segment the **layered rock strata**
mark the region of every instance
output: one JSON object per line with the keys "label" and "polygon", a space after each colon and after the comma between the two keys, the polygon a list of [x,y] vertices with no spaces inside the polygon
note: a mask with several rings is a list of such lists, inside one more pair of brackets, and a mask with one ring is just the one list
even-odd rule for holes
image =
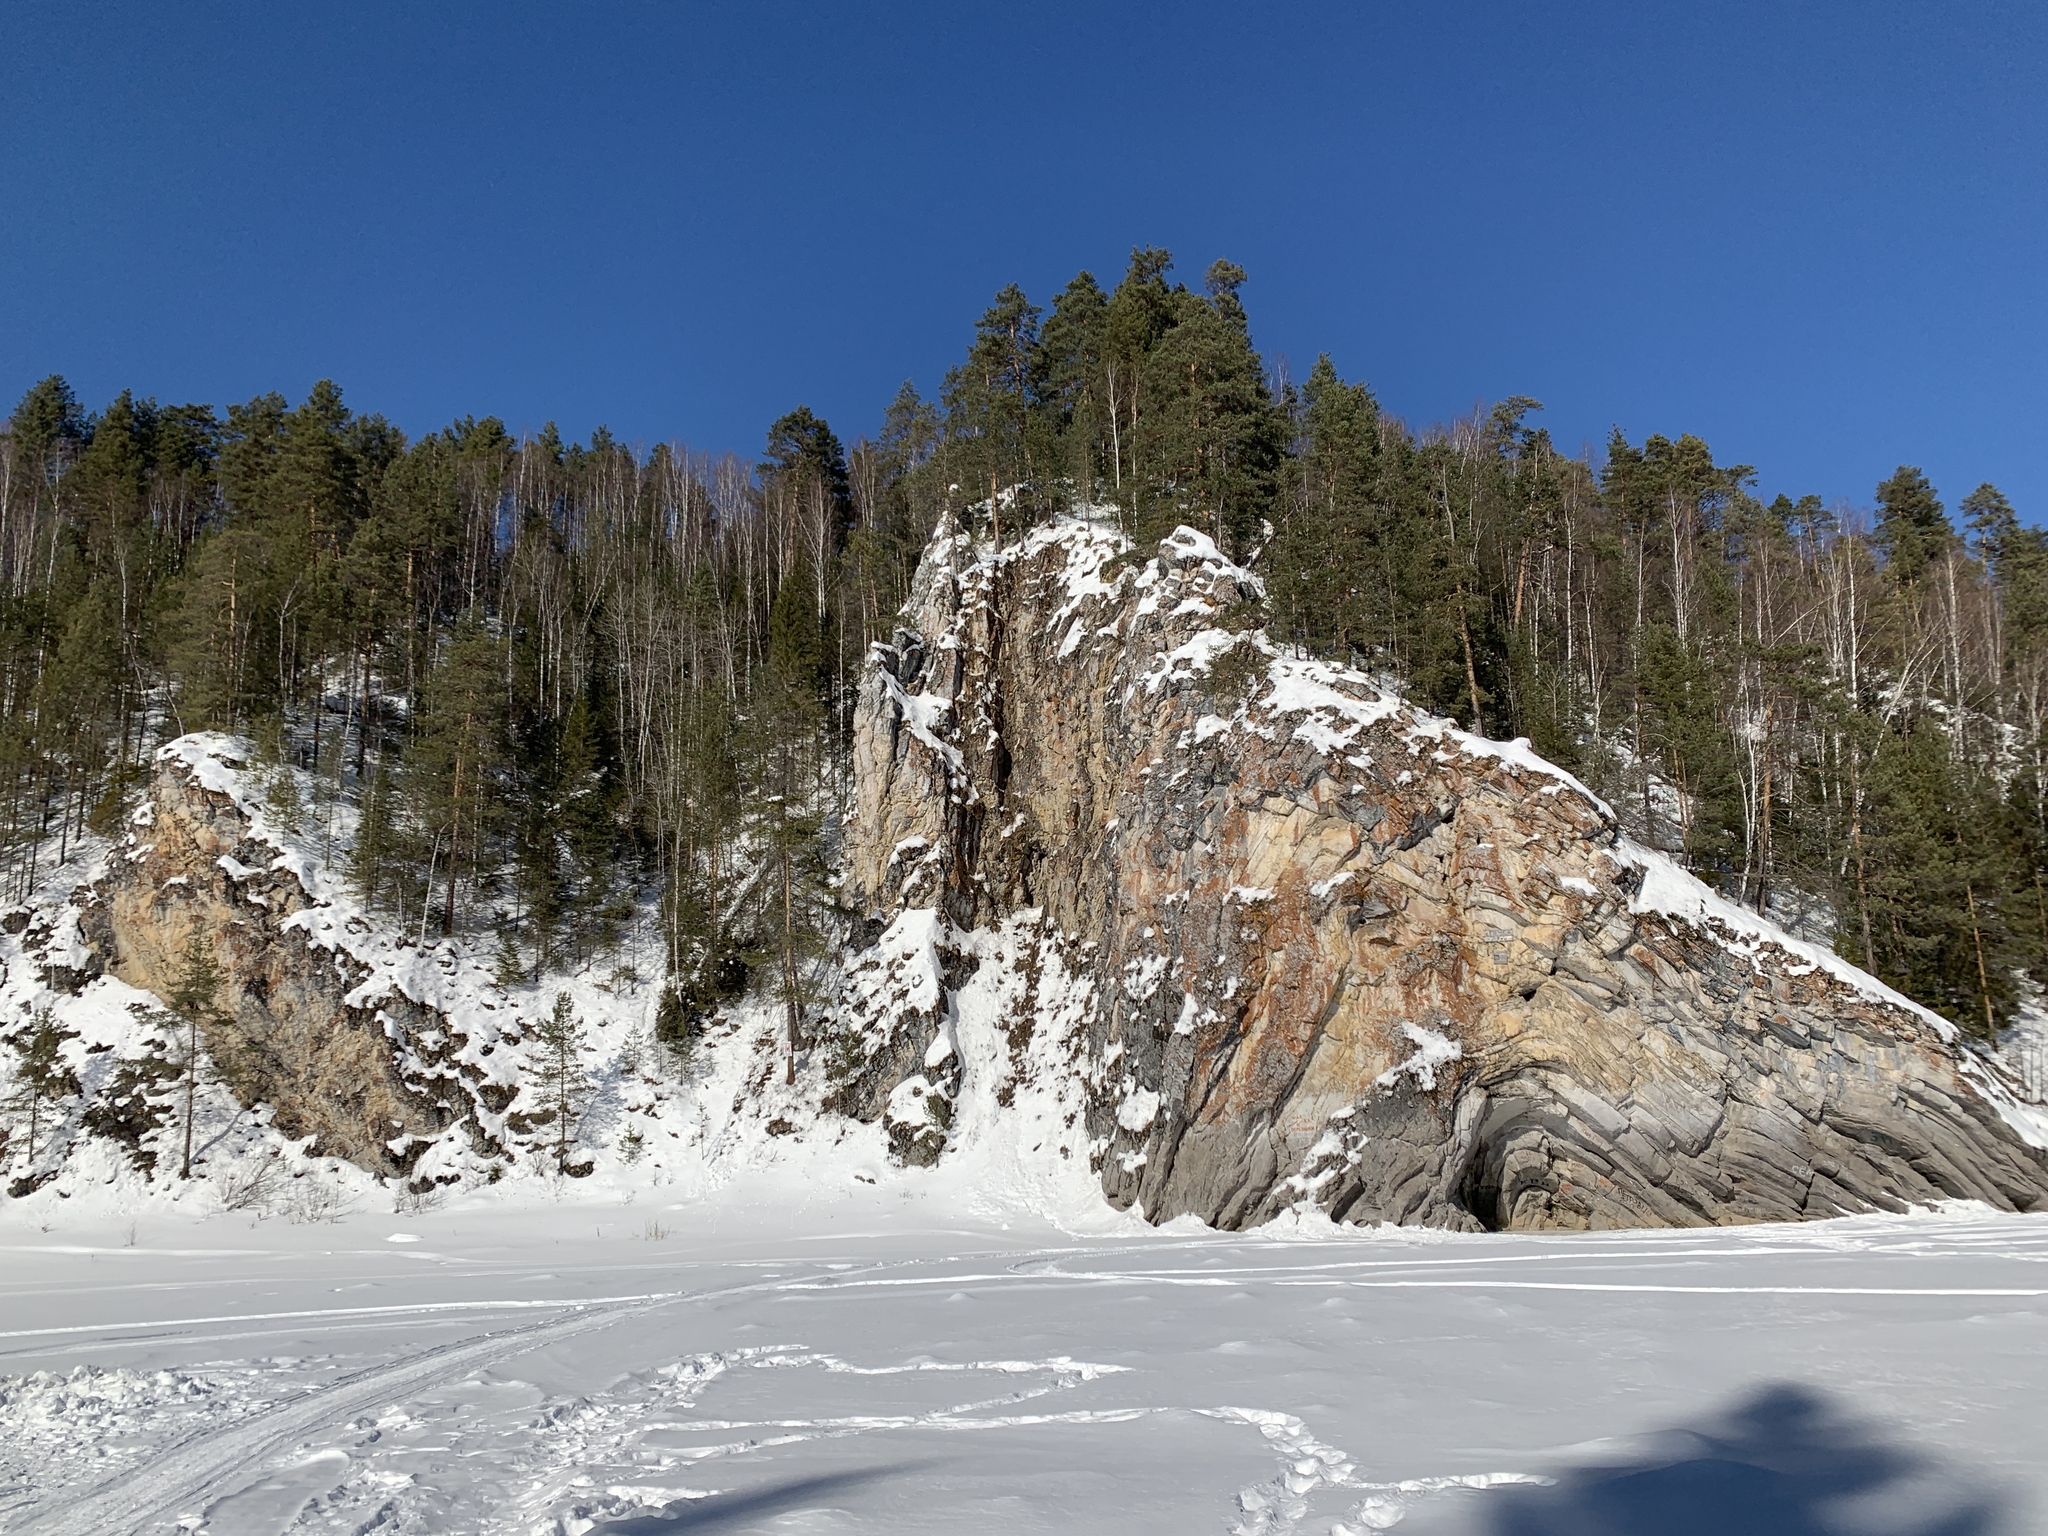
{"label": "layered rock strata", "polygon": [[[1341,1219],[1477,1228],[1676,1226],[1809,1218],[1965,1197],[2003,1209],[2043,1209],[2048,1165],[2000,1111],[2025,1124],[1994,1073],[1941,1022],[1840,961],[1724,903],[1658,856],[1630,845],[1601,801],[1521,744],[1488,743],[1402,705],[1358,673],[1279,655],[1257,630],[1258,582],[1186,528],[1139,561],[1109,527],[1070,521],[987,558],[957,533],[933,541],[892,645],[876,647],[859,699],[848,860],[852,896],[878,924],[926,920],[963,933],[1032,912],[1094,989],[1087,1041],[1089,1147],[1110,1200],[1159,1220],[1187,1212],[1224,1227],[1245,1227],[1305,1200]],[[869,1114],[915,1115],[890,1090],[942,1024],[943,1002],[928,1003],[841,1097]],[[891,1131],[933,1156],[944,1141],[943,1085],[919,1097],[935,1119]]]}

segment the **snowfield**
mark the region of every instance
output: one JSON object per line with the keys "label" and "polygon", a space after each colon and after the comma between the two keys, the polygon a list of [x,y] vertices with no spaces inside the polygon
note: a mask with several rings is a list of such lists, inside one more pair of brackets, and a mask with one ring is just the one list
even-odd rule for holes
{"label": "snowfield", "polygon": [[1715,1532],[1719,1536],[1982,1536],[2043,1530],[2048,1501],[2039,1432],[2048,1419],[2048,1220],[1971,1210],[1708,1232],[1461,1236],[1289,1220],[1247,1236],[1148,1227],[1103,1213],[1091,1235],[973,1198],[944,1170],[909,1170],[849,1189],[765,1173],[696,1200],[486,1191],[404,1217],[361,1209],[316,1223],[152,1211],[130,1221],[11,1206],[0,1221],[0,1530],[43,1533],[781,1532],[1354,1533],[1384,1530],[1524,1536]]}

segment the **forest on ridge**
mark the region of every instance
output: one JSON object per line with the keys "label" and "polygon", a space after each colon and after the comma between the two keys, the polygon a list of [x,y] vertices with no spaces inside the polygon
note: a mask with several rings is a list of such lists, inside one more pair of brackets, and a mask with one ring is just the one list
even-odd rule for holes
{"label": "forest on ridge", "polygon": [[1322,356],[1302,381],[1269,367],[1254,345],[1240,267],[1217,260],[1196,289],[1175,280],[1167,252],[1140,248],[1112,290],[1083,271],[1041,307],[1014,285],[996,295],[934,401],[905,386],[852,446],[801,405],[770,424],[759,459],[508,431],[496,417],[466,417],[415,440],[322,381],[296,404],[274,393],[220,409],[122,394],[89,412],[58,375],[27,389],[0,436],[0,881],[16,903],[135,804],[157,744],[202,727],[248,734],[265,763],[307,769],[314,794],[278,773],[275,812],[309,831],[356,824],[350,876],[359,898],[414,935],[492,934],[505,979],[619,961],[631,938],[659,938],[662,1035],[678,1047],[756,974],[800,1018],[834,922],[831,852],[847,785],[851,708],[869,643],[887,639],[931,530],[947,521],[1001,544],[1076,508],[1116,520],[1141,548],[1186,522],[1266,579],[1273,642],[1359,666],[1479,734],[1522,737],[1609,800],[1633,837],[1669,853],[1726,896],[1812,936],[1979,1035],[1996,1033],[2048,965],[2048,540],[1987,483],[1955,496],[1903,464],[1859,508],[1755,493],[1755,473],[1690,434],[1612,437],[1594,461],[1559,452],[1525,396],[1449,424],[1412,427]]}

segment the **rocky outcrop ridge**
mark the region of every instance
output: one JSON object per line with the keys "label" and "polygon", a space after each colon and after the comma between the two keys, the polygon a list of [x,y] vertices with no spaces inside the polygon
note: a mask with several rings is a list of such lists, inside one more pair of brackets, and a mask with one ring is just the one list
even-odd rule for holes
{"label": "rocky outcrop ridge", "polygon": [[[1518,744],[1487,743],[1401,705],[1359,674],[1279,655],[1256,629],[1257,581],[1186,528],[1137,561],[1110,528],[1070,521],[989,557],[957,533],[933,541],[893,645],[876,648],[860,699],[848,858],[852,894],[876,921],[970,932],[1030,914],[1092,989],[1086,1048],[1088,1145],[1110,1200],[1161,1220],[1188,1211],[1220,1226],[1248,1226],[1306,1199],[1341,1219],[1491,1228],[1669,1226],[1819,1217],[1956,1197],[2033,1210],[2048,1198],[2048,1162],[2010,1123],[2025,1116],[1948,1026],[1836,959],[1728,906],[1658,856],[1629,845],[1598,798]],[[842,1093],[843,1103],[892,1117],[892,1136],[935,1156],[945,1141],[945,1081],[920,1072],[915,1104],[893,1089],[943,1053],[944,998],[925,999]]]}
{"label": "rocky outcrop ridge", "polygon": [[[502,1112],[517,1087],[488,1061],[491,1042],[471,1040],[444,1012],[394,984],[392,970],[352,954],[351,941],[393,949],[392,938],[333,911],[308,892],[319,876],[310,860],[293,857],[259,834],[255,812],[237,798],[250,788],[234,737],[199,735],[179,739],[160,752],[147,798],[79,913],[83,935],[99,965],[125,982],[167,999],[190,975],[194,940],[216,967],[219,983],[202,1037],[210,1060],[244,1106],[268,1105],[272,1124],[289,1137],[312,1139],[307,1149],[388,1176],[433,1176],[420,1161],[452,1127],[467,1127],[460,1140],[482,1157],[504,1156]],[[414,969],[454,968],[453,956],[405,950]]]}

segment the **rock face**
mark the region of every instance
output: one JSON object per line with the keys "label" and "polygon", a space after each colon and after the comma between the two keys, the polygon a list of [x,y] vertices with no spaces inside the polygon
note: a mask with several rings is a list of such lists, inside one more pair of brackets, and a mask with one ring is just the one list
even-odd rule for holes
{"label": "rock face", "polygon": [[[1399,704],[1358,673],[1281,656],[1256,632],[1257,582],[1186,528],[1135,564],[1110,529],[1066,522],[986,559],[960,534],[934,540],[892,647],[877,647],[861,692],[848,854],[852,895],[883,924],[918,918],[964,934],[1030,913],[1093,987],[1087,1058],[1089,1147],[1110,1200],[1159,1221],[1187,1211],[1225,1228],[1254,1224],[1306,1199],[1341,1219],[1477,1228],[1675,1226],[1811,1218],[1960,1196],[2005,1209],[2048,1209],[2048,1162],[2001,1115],[2011,1096],[1947,1025],[1839,961],[1727,905],[1664,860],[1627,842],[1598,798],[1518,744],[1488,743]],[[944,1013],[938,1004],[842,1099],[876,1114]],[[922,1141],[943,1142],[942,1108]]]}
{"label": "rock face", "polygon": [[204,738],[185,738],[160,755],[150,793],[126,848],[116,851],[79,918],[87,942],[104,968],[134,986],[170,998],[188,974],[194,936],[218,968],[217,1017],[202,1030],[208,1055],[244,1105],[270,1105],[273,1123],[289,1137],[314,1137],[308,1150],[387,1175],[407,1175],[429,1141],[475,1110],[492,1088],[452,1059],[464,1042],[438,1011],[370,980],[371,972],[302,918],[315,907],[289,859],[254,835],[248,814],[220,784],[210,786]]}

